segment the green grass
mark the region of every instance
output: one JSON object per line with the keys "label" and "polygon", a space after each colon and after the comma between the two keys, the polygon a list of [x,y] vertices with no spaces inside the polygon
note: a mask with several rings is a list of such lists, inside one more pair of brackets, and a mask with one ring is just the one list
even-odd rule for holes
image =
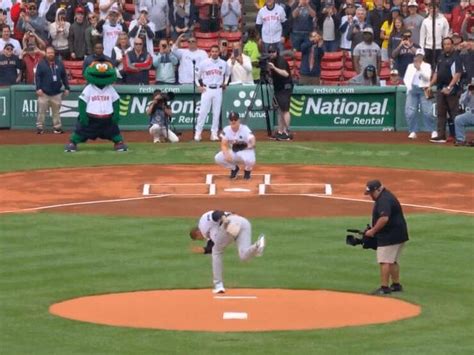
{"label": "green grass", "polygon": [[[189,254],[189,240],[185,233],[194,220],[187,219],[86,216],[73,216],[65,214],[40,213],[32,215],[0,215],[2,228],[0,258],[0,344],[4,354],[203,354],[224,353],[249,354],[392,354],[469,354],[474,344],[472,337],[474,321],[472,303],[473,285],[472,281],[473,253],[472,235],[473,219],[465,216],[441,215],[411,215],[408,219],[412,239],[407,246],[402,261],[402,278],[407,291],[398,297],[423,306],[420,317],[388,324],[317,331],[219,334],[200,332],[183,332],[118,328],[71,321],[49,315],[48,308],[52,303],[82,295],[145,289],[192,288],[209,288],[211,276],[210,257]],[[293,289],[328,289],[367,292],[378,285],[378,271],[373,252],[344,245],[345,227],[364,225],[365,218],[316,218],[287,220],[253,219],[254,232],[265,231],[268,237],[268,247],[263,258],[255,259],[248,263],[239,263],[234,246],[226,250],[226,287],[286,288]]]}
{"label": "green grass", "polygon": [[[472,149],[464,148],[451,148],[429,145],[396,145],[349,143],[296,142],[290,144],[270,142],[259,142],[257,152],[257,163],[279,163],[349,165],[385,167],[465,172],[474,172],[474,161],[472,157]],[[46,168],[111,165],[126,164],[181,164],[185,163],[214,164],[213,158],[218,148],[216,144],[206,143],[181,143],[174,145],[155,145],[148,143],[131,143],[129,152],[121,154],[113,151],[110,144],[86,144],[80,145],[80,152],[69,154],[64,153],[62,145],[6,145],[0,146],[0,171],[23,170]]]}

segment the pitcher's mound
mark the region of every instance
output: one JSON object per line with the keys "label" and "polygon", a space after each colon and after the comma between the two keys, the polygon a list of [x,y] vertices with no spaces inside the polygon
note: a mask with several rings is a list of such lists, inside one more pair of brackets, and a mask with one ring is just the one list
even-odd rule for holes
{"label": "pitcher's mound", "polygon": [[196,290],[158,290],[99,295],[82,297],[54,304],[49,308],[52,314],[71,319],[87,322],[116,326],[178,330],[223,332],[232,331],[261,331],[333,328],[391,322],[420,315],[421,307],[397,299],[350,293],[321,290],[253,289],[230,289],[224,294],[214,295],[208,288]]}

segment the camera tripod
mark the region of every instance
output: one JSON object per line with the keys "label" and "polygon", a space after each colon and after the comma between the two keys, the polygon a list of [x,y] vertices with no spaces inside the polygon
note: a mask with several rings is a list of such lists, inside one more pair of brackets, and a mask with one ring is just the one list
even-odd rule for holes
{"label": "camera tripod", "polygon": [[[278,108],[273,96],[271,97],[270,92],[271,84],[268,77],[268,73],[261,69],[260,78],[259,82],[256,87],[250,100],[250,104],[247,108],[244,117],[244,122],[246,122],[250,111],[261,111],[265,112],[265,115],[267,132],[269,138],[272,134],[270,119],[270,111],[275,112]],[[262,103],[262,108],[254,108],[255,102],[259,92]]]}

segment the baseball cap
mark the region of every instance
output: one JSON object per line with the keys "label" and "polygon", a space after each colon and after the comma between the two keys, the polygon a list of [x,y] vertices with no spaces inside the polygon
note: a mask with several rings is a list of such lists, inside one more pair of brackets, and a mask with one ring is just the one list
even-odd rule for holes
{"label": "baseball cap", "polygon": [[415,56],[421,55],[424,56],[425,54],[424,50],[422,48],[418,48],[415,53]]}
{"label": "baseball cap", "polygon": [[148,14],[148,8],[146,6],[142,6],[142,8],[141,6],[139,12],[147,12]]}
{"label": "baseball cap", "polygon": [[361,31],[364,33],[371,33],[373,35],[374,33],[372,28],[370,27],[366,27]]}
{"label": "baseball cap", "polygon": [[371,192],[372,192],[378,189],[382,186],[382,182],[381,184],[380,180],[371,180],[366,183],[366,188],[364,194],[367,195]]}
{"label": "baseball cap", "polygon": [[211,215],[211,219],[215,222],[219,222],[224,215],[225,217],[226,213],[224,211],[220,210],[214,210]]}
{"label": "baseball cap", "polygon": [[397,69],[393,69],[390,71],[390,75],[398,75],[399,73]]}
{"label": "baseball cap", "polygon": [[240,117],[238,113],[233,111],[229,113],[228,118],[230,120],[236,120],[240,119]]}
{"label": "baseball cap", "polygon": [[376,70],[375,66],[371,65],[368,65],[366,68],[367,71],[376,72]]}
{"label": "baseball cap", "polygon": [[393,7],[392,7],[390,11],[391,13],[396,11],[400,12],[401,11],[399,7],[395,6]]}
{"label": "baseball cap", "polygon": [[408,7],[413,6],[418,7],[418,4],[416,0],[409,0],[408,5]]}
{"label": "baseball cap", "polygon": [[82,7],[76,7],[75,11],[73,11],[77,14],[79,13],[84,14],[85,12],[84,8]]}
{"label": "baseball cap", "polygon": [[119,9],[117,4],[115,3],[109,8],[108,13],[113,13],[111,12],[118,13],[119,13]]}
{"label": "baseball cap", "polygon": [[13,49],[14,48],[13,44],[9,43],[7,43],[4,45],[4,49],[8,47],[9,47]]}

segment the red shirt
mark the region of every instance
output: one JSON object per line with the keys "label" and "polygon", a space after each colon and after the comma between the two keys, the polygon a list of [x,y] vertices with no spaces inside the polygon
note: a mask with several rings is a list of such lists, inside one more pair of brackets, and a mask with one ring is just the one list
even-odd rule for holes
{"label": "red shirt", "polygon": [[25,71],[26,83],[29,84],[34,84],[36,67],[38,63],[43,57],[44,56],[40,53],[35,53],[31,55],[31,54],[26,53],[23,57],[23,62],[25,65]]}

